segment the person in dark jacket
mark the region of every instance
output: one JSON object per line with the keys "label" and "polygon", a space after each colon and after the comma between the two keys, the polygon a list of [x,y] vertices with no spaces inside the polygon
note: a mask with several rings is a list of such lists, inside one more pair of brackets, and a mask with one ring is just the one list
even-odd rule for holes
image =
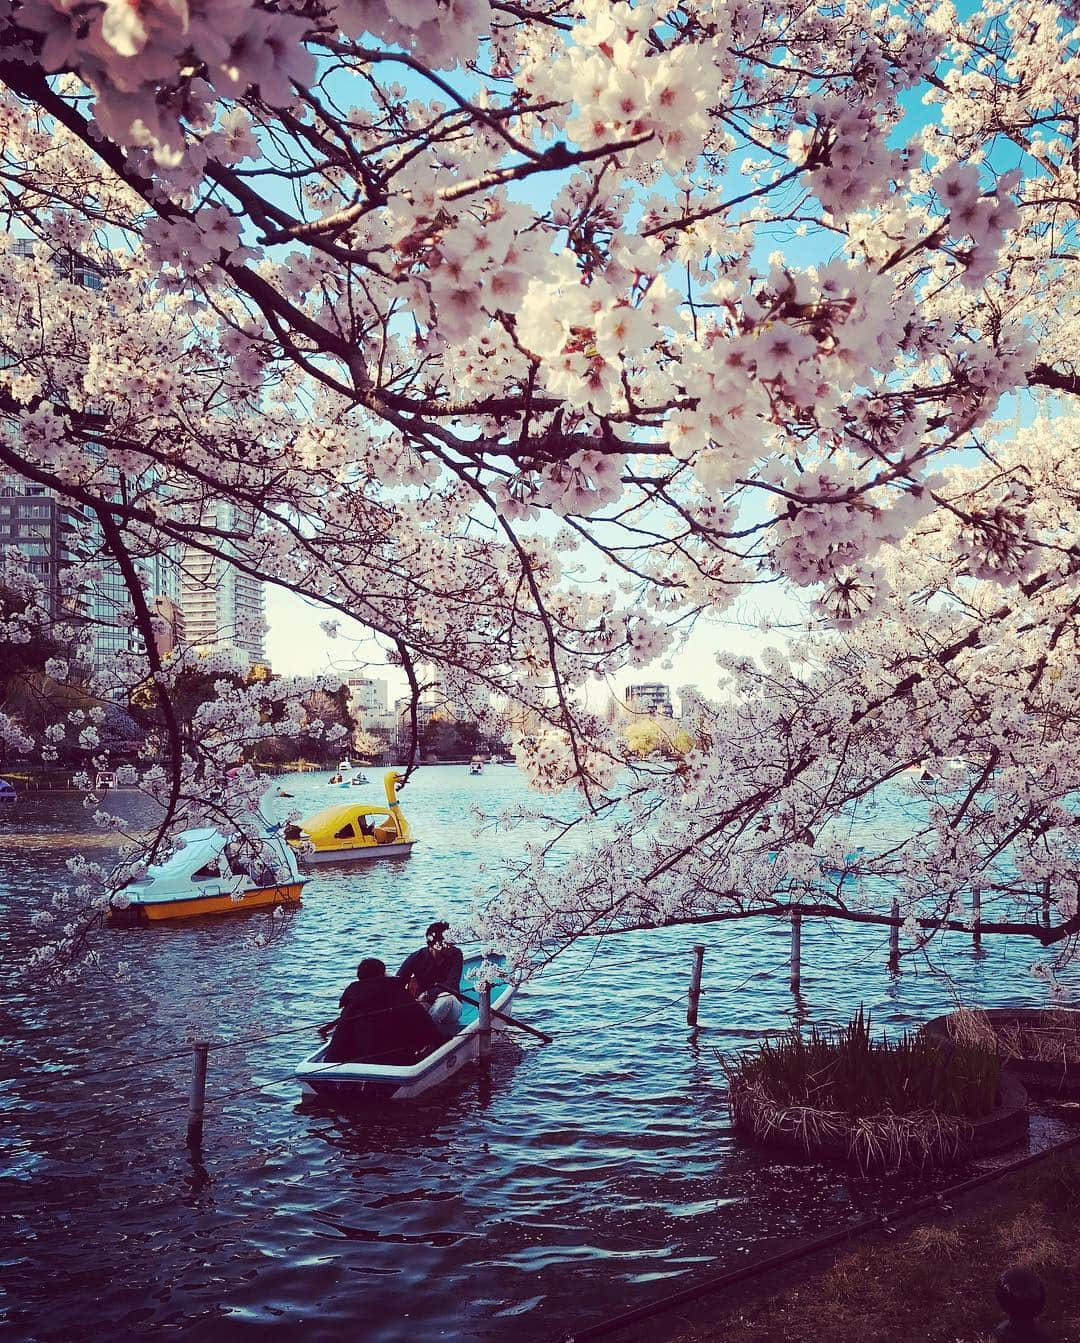
{"label": "person in dark jacket", "polygon": [[341,1012],[324,1058],[326,1062],[376,1063],[394,1066],[408,1066],[447,1041],[451,1036],[439,1027],[420,1003],[415,1000],[399,978],[387,976],[384,962],[368,957],[357,968],[356,980],[346,988],[340,999]]}
{"label": "person in dark jacket", "polygon": [[450,1027],[455,1026],[460,1018],[460,1000],[454,993],[459,992],[463,966],[463,952],[445,938],[450,925],[445,922],[434,922],[426,929],[426,945],[408,956],[399,969],[397,976],[415,998],[425,1006],[438,1024]]}

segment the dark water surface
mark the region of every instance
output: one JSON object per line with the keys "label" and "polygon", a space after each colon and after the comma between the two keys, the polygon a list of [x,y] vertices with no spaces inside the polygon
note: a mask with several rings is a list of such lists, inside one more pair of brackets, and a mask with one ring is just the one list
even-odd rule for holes
{"label": "dark water surface", "polygon": [[[0,1093],[0,1329],[24,1339],[210,1338],[416,1340],[557,1340],[584,1326],[869,1211],[891,1207],[925,1183],[850,1177],[820,1165],[789,1163],[747,1149],[731,1136],[717,1054],[793,1019],[841,1020],[862,1000],[883,1027],[918,1022],[963,998],[988,1004],[1045,1001],[1045,990],[1026,971],[1037,950],[989,938],[979,959],[964,936],[952,934],[896,978],[887,974],[884,930],[804,927],[802,999],[787,990],[787,930],[746,924],[708,931],[700,1030],[684,1025],[692,929],[615,939],[577,951],[519,994],[514,1012],[557,1037],[550,1047],[520,1036],[497,1045],[489,1077],[473,1074],[460,1086],[411,1103],[344,1114],[300,1101],[292,1067],[318,1040],[307,1028],[211,1053],[203,1160],[193,1161],[184,1144],[190,1037],[235,1040],[328,1020],[361,955],[380,955],[392,967],[418,944],[430,919],[465,913],[489,863],[518,839],[473,835],[469,807],[498,808],[526,792],[514,769],[490,766],[480,779],[449,766],[420,772],[404,799],[420,841],[411,859],[312,875],[301,908],[269,946],[255,946],[265,915],[103,932],[98,945],[105,968],[126,959],[131,972],[32,995],[8,988],[1,1020],[4,1083]],[[7,979],[34,940],[29,915],[46,904],[89,822],[78,797],[36,794],[0,819],[0,949]],[[377,771],[371,789],[348,794],[324,787],[325,775],[289,778],[299,804],[380,795]],[[1057,1136],[1053,1123],[1037,1123],[1036,1142]],[[76,1076],[136,1060],[138,1068]]]}

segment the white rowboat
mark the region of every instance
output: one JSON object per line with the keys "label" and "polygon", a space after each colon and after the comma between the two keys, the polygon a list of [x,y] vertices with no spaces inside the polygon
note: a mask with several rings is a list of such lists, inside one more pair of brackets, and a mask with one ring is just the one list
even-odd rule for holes
{"label": "white rowboat", "polygon": [[[297,1068],[295,1075],[301,1081],[304,1094],[335,1102],[411,1099],[449,1080],[479,1057],[480,1045],[478,1007],[464,1002],[459,1029],[453,1038],[417,1063],[407,1066],[390,1066],[373,1063],[325,1063],[325,1054],[329,1044],[325,1044],[306,1057]],[[492,987],[491,1004],[494,1011],[507,1011],[517,990],[517,983],[504,983]],[[493,1031],[508,1029],[493,1013],[491,1024]],[[464,972],[479,966],[480,958],[465,961]],[[475,990],[466,984],[465,993],[475,998]]]}

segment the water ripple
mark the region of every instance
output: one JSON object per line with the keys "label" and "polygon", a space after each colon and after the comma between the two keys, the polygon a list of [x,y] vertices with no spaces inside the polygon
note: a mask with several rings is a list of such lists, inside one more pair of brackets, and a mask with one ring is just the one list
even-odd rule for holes
{"label": "water ripple", "polygon": [[[18,1336],[40,1340],[174,1338],[336,1340],[359,1333],[372,1343],[443,1338],[533,1343],[663,1294],[668,1280],[693,1281],[897,1201],[920,1185],[913,1179],[862,1180],[810,1162],[768,1160],[732,1138],[719,1056],[797,1019],[837,1021],[863,1000],[880,1024],[900,1028],[950,1006],[955,993],[988,1001],[1039,1002],[1043,989],[1024,973],[1031,949],[992,943],[980,959],[959,934],[896,980],[886,973],[886,934],[874,929],[803,926],[803,994],[796,1001],[786,987],[787,935],[779,926],[709,930],[701,1028],[688,1031],[683,1007],[663,1005],[685,989],[696,929],[622,937],[574,954],[522,993],[515,1011],[557,1037],[550,1047],[525,1038],[500,1041],[488,1076],[468,1075],[456,1089],[395,1107],[343,1113],[299,1099],[291,1068],[313,1044],[302,1032],[211,1054],[206,1138],[202,1160],[193,1162],[182,1143],[188,1061],[162,1059],[194,1035],[238,1038],[329,1019],[361,956],[378,954],[394,968],[433,918],[463,915],[488,866],[519,842],[514,836],[472,836],[468,807],[512,803],[522,787],[510,769],[491,769],[479,780],[450,768],[424,771],[411,783],[406,806],[423,839],[410,861],[316,874],[279,937],[263,948],[252,944],[259,917],[107,932],[99,940],[103,961],[131,960],[133,974],[33,996],[12,985],[2,1008],[0,1201],[8,1233],[2,1259],[7,1297],[0,1316]],[[48,898],[88,822],[75,796],[30,796],[0,831],[0,947],[9,966],[29,943],[29,913]],[[303,778],[290,787],[300,808],[327,796],[320,779]],[[141,1069],[80,1078],[76,1075],[138,1058],[160,1060]],[[1040,1120],[1035,1140],[1046,1143],[1059,1130]],[[876,827],[889,822],[884,804],[873,813]]]}

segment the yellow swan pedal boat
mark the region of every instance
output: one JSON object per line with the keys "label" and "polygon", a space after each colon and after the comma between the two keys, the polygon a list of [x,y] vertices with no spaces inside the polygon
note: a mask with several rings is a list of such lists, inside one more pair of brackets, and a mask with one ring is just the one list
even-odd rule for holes
{"label": "yellow swan pedal boat", "polygon": [[306,865],[365,861],[386,857],[407,857],[416,841],[398,801],[397,788],[403,776],[391,769],[383,776],[387,805],[383,807],[355,801],[337,804],[324,808],[300,822],[299,826],[291,825],[286,828],[286,839]]}

